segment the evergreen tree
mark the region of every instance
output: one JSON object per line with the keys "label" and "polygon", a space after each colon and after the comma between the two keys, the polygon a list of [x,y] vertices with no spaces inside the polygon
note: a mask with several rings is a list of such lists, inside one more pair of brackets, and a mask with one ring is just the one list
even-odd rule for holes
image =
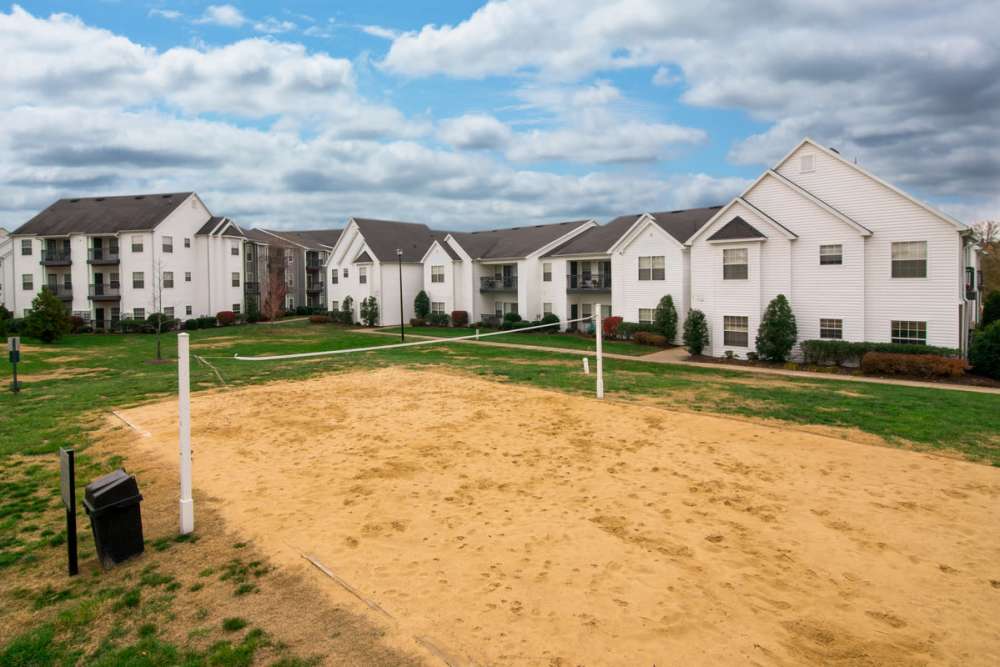
{"label": "evergreen tree", "polygon": [[996,321],[974,334],[969,353],[969,360],[976,373],[990,377],[1000,379],[1000,321]]}
{"label": "evergreen tree", "polygon": [[980,326],[984,329],[994,322],[1000,321],[1000,291],[994,290],[989,293],[985,298]]}
{"label": "evergreen tree", "polygon": [[673,301],[672,296],[668,294],[661,298],[655,311],[654,318],[654,324],[656,332],[665,336],[668,343],[672,344],[676,337],[677,333],[677,324],[678,316]]}
{"label": "evergreen tree", "polygon": [[422,319],[426,319],[430,313],[431,305],[429,297],[425,291],[421,290],[415,297],[414,305],[416,317]]}
{"label": "evergreen tree", "polygon": [[379,308],[375,297],[371,296],[361,301],[359,314],[363,324],[369,327],[374,327],[378,323],[379,313]]}
{"label": "evergreen tree", "polygon": [[684,325],[683,340],[685,346],[691,355],[700,355],[709,342],[709,332],[705,316],[703,312],[699,310],[691,310],[689,313]]}
{"label": "evergreen tree", "polygon": [[52,342],[69,332],[71,327],[69,315],[64,305],[48,287],[43,287],[32,303],[31,311],[25,320],[25,334],[47,343]]}
{"label": "evergreen tree", "polygon": [[341,306],[341,321],[345,324],[353,324],[353,298],[348,295],[343,300]]}
{"label": "evergreen tree", "polygon": [[779,294],[769,303],[759,326],[756,341],[756,349],[760,358],[766,360],[780,362],[786,361],[797,339],[797,329],[795,317],[785,295]]}

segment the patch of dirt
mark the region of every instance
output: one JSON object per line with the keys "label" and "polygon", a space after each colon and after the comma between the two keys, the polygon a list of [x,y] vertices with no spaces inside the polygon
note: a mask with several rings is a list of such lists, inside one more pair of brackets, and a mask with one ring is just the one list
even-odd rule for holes
{"label": "patch of dirt", "polygon": [[541,359],[537,360],[519,359],[505,359],[505,363],[509,363],[515,365],[540,366],[549,367],[580,367],[582,373],[582,362],[559,359]]}
{"label": "patch of dirt", "polygon": [[[438,370],[383,368],[197,395],[192,403],[196,488],[233,532],[245,536],[281,568],[301,567],[301,552],[311,553],[394,618],[388,638],[402,642],[427,635],[446,651],[483,664],[660,664],[734,664],[758,654],[768,663],[989,663],[1000,647],[994,568],[1000,557],[999,531],[983,529],[1000,496],[1000,470],[938,456],[847,442],[842,429],[790,428],[513,386]],[[176,399],[126,410],[127,418],[153,436],[134,440],[134,459],[176,467]],[[335,604],[343,604],[346,593],[320,574],[299,571]],[[383,616],[359,604],[373,623]]]}
{"label": "patch of dirt", "polygon": [[72,367],[68,368],[64,368],[54,371],[30,374],[18,373],[18,380],[25,382],[36,382],[52,380],[66,379],[83,376],[91,375],[103,372],[109,371],[110,369],[102,367],[82,368],[84,367]]}

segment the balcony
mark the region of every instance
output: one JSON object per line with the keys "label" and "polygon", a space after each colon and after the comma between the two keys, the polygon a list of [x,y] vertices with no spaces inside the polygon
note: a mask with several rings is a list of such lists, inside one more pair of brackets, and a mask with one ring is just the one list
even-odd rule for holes
{"label": "balcony", "polygon": [[318,270],[323,268],[323,263],[320,259],[316,258],[307,258],[306,263],[306,270]]}
{"label": "balcony", "polygon": [[68,250],[60,249],[42,249],[41,254],[41,264],[47,266],[67,266],[72,264],[71,255]]}
{"label": "balcony", "polygon": [[88,250],[88,263],[95,265],[115,265],[120,263],[120,256],[118,248],[92,248]]}
{"label": "balcony", "polygon": [[109,284],[93,284],[89,285],[88,295],[91,300],[115,300],[117,301],[121,299],[121,292],[119,283],[111,283]]}
{"label": "balcony", "polygon": [[250,294],[260,294],[260,283],[255,281],[247,281],[244,283],[245,293]]}
{"label": "balcony", "polygon": [[606,273],[599,273],[597,274],[567,274],[567,291],[573,293],[583,293],[607,291],[611,291],[611,275]]}
{"label": "balcony", "polygon": [[321,282],[311,282],[306,284],[306,293],[319,293],[323,291],[324,284]]}
{"label": "balcony", "polygon": [[47,284],[46,287],[61,300],[66,301],[71,301],[73,297],[72,291],[72,287],[64,284]]}
{"label": "balcony", "polygon": [[513,291],[517,291],[517,276],[495,277],[489,277],[485,276],[480,278],[480,292],[490,292]]}

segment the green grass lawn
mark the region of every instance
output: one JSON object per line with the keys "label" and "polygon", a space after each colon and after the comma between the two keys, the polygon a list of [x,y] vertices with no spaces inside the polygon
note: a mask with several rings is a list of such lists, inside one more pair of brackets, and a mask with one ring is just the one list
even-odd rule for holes
{"label": "green grass lawn", "polygon": [[[995,418],[1000,412],[999,395],[819,379],[767,378],[731,370],[650,364],[646,362],[606,359],[606,385],[609,396],[694,411],[783,420],[792,423],[851,428],[920,447],[958,451],[970,459],[1000,464],[1000,439]],[[72,335],[51,346],[29,343],[19,370],[26,376],[22,393],[0,392],[0,455],[19,453],[35,454],[55,452],[60,446],[85,446],[89,430],[113,408],[176,395],[176,335],[163,335],[164,364],[153,364],[155,343],[153,335],[110,336]],[[542,351],[510,349],[486,346],[440,344],[295,361],[271,362],[238,362],[231,355],[260,355],[386,345],[398,342],[391,337],[361,333],[331,325],[289,323],[276,326],[260,325],[196,331],[191,334],[193,353],[208,356],[229,385],[308,377],[313,374],[387,365],[444,365],[465,369],[492,379],[584,394],[593,391],[593,376],[583,376],[577,364],[551,365],[553,359],[572,361],[572,357]],[[191,371],[193,392],[217,387],[220,383],[209,367],[193,361]],[[538,338],[588,341],[574,337],[537,334]],[[9,377],[9,363],[0,363],[0,374]],[[31,379],[46,374],[63,374],[49,379]]]}
{"label": "green grass lawn", "polygon": [[[538,332],[512,333],[486,337],[485,341],[581,350],[592,352],[595,348],[595,339],[571,333],[545,333],[543,329]],[[425,336],[447,338],[474,335],[476,329],[461,327],[411,327],[407,326],[404,333]],[[604,352],[632,356],[640,356],[657,352],[658,348],[638,345],[634,343],[621,341],[604,341]],[[399,327],[387,327],[379,330],[388,333],[399,333]],[[493,329],[481,329],[480,334],[495,333]]]}

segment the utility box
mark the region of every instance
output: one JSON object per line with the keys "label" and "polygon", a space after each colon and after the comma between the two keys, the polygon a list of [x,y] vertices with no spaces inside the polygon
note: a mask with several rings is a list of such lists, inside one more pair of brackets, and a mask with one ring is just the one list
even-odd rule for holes
{"label": "utility box", "polygon": [[107,569],[143,552],[144,546],[140,508],[142,499],[135,477],[120,469],[95,480],[86,486],[83,503],[91,522],[96,551],[103,568]]}

